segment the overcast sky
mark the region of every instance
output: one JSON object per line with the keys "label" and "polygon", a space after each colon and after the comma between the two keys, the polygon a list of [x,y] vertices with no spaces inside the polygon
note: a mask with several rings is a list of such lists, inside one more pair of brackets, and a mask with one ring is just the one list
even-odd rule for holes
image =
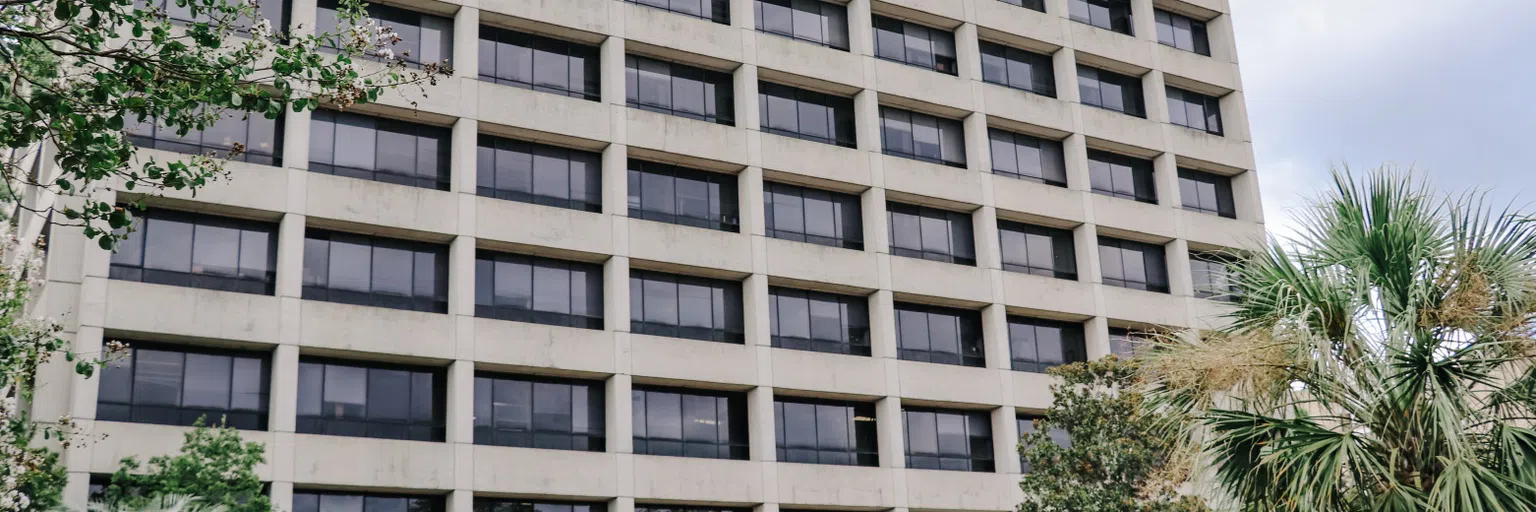
{"label": "overcast sky", "polygon": [[1473,187],[1491,189],[1499,200],[1536,201],[1536,167],[1531,156],[1536,145],[1536,70],[1528,65],[1536,48],[1536,0],[1231,0],[1241,66],[1268,223],[1272,229],[1286,229],[1288,212],[1325,185],[1330,166],[1347,164],[1357,170],[1391,163],[1416,169],[1442,189],[1458,191]]}

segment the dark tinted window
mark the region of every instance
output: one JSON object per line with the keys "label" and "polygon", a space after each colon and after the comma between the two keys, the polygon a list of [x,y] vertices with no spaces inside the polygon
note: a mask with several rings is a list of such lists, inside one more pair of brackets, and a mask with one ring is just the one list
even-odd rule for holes
{"label": "dark tinted window", "polygon": [[481,250],[477,252],[475,274],[475,315],[479,317],[592,329],[603,329],[603,265]]}
{"label": "dark tinted window", "polygon": [[960,121],[930,115],[886,106],[880,106],[882,147],[885,154],[957,167],[965,167],[966,161],[963,128]]}
{"label": "dark tinted window", "polygon": [[1095,193],[1157,205],[1157,199],[1152,161],[1096,150],[1088,150],[1091,190]]}
{"label": "dark tinted window", "polygon": [[708,20],[721,24],[730,25],[729,5],[730,0],[623,0],[627,2],[654,7],[689,16]]}
{"label": "dark tinted window", "polygon": [[744,342],[744,333],[742,291],[740,282],[632,269],[630,277],[631,330],[636,333],[740,344]]}
{"label": "dark tinted window", "polygon": [[1171,123],[1207,132],[1216,135],[1223,135],[1219,98],[1173,87],[1166,88],[1170,120]]}
{"label": "dark tinted window", "polygon": [[777,462],[865,466],[878,467],[877,434],[873,404],[838,401],[786,398],[776,400],[774,404]]}
{"label": "dark tinted window", "polygon": [[110,278],[124,280],[227,291],[271,295],[274,291],[277,244],[277,226],[269,223],[165,210],[147,210],[134,217],[133,229],[111,257]]}
{"label": "dark tinted window", "polygon": [[1063,149],[1061,142],[1003,130],[990,127],[988,131],[992,161],[992,173],[1064,187],[1067,186]]}
{"label": "dark tinted window", "polygon": [[932,469],[983,472],[993,472],[995,467],[990,419],[988,412],[903,408],[904,429],[906,450],[906,467],[913,469]]}
{"label": "dark tinted window", "polygon": [[1191,272],[1194,296],[1222,301],[1235,301],[1241,291],[1237,286],[1234,265],[1230,257],[1215,253],[1191,253]]}
{"label": "dark tinted window", "polygon": [[540,500],[530,500],[509,498],[505,499],[476,497],[473,503],[473,512],[606,512],[606,503],[600,502],[571,502]]}
{"label": "dark tinted window", "polygon": [[1041,12],[1046,12],[1045,7],[1044,0],[1001,0],[1000,1],[1013,5],[1022,7]]}
{"label": "dark tinted window", "polygon": [[1073,234],[1070,230],[1032,225],[1000,220],[998,224],[1002,259],[1002,266],[1004,270],[1072,280],[1077,279],[1076,259]]}
{"label": "dark tinted window", "polygon": [[1083,327],[1081,323],[1055,321],[1034,318],[1010,316],[1008,321],[1011,356],[1011,368],[1017,371],[1036,372],[1044,373],[1048,368],[1060,365],[1086,361],[1087,357]]}
{"label": "dark tinted window", "polygon": [[[190,5],[182,5],[178,6],[176,0],[152,0],[135,2],[135,7],[150,6],[162,10],[169,19],[175,22],[186,23],[209,22],[213,20],[210,12],[217,4],[210,5],[198,4],[205,9],[202,14],[194,16]],[[260,2],[255,13],[260,17],[270,21],[273,32],[280,34],[285,33],[289,24],[288,11],[290,6],[288,1],[271,0]],[[241,17],[236,19],[231,23],[232,27],[245,31],[253,24],[254,20]]]}
{"label": "dark tinted window", "polygon": [[347,494],[336,492],[294,491],[292,512],[442,512],[444,509],[443,498],[434,496],[421,496],[378,494]]}
{"label": "dark tinted window", "polygon": [[1236,217],[1231,181],[1230,177],[1188,169],[1179,169],[1181,201],[1184,209],[1204,213],[1230,218]]}
{"label": "dark tinted window", "polygon": [[[1044,420],[1043,417],[1021,415],[1016,417],[1016,423],[1018,432],[1022,435],[1036,432],[1035,420]],[[1072,444],[1068,433],[1065,429],[1057,427],[1050,427],[1047,433],[1053,443],[1064,448],[1070,448]],[[1032,465],[1021,455],[1020,460],[1021,468],[1021,472],[1026,473],[1032,471]]]}
{"label": "dark tinted window", "polygon": [[979,311],[904,303],[896,303],[895,308],[899,359],[976,367],[985,367],[985,362],[980,315]]}
{"label": "dark tinted window", "polygon": [[759,101],[762,131],[769,133],[847,147],[855,147],[855,129],[853,99],[767,82],[759,82]]}
{"label": "dark tinted window", "polygon": [[734,94],[731,74],[634,55],[626,55],[626,92],[627,104],[631,107],[727,125],[734,125]]}
{"label": "dark tinted window", "polygon": [[[367,5],[366,13],[368,17],[377,20],[380,26],[390,28],[402,39],[389,47],[396,58],[417,66],[428,63],[447,64],[453,53],[452,45],[454,24],[451,18],[433,15],[376,3]],[[318,0],[317,21],[317,33],[335,33],[338,28],[338,2],[334,0]]]}
{"label": "dark tinted window", "polygon": [[1120,33],[1129,35],[1133,34],[1132,15],[1130,0],[1068,0],[1069,16],[1072,20]]}
{"label": "dark tinted window", "polygon": [[772,182],[764,182],[766,233],[770,237],[859,250],[864,249],[860,198],[855,195]]}
{"label": "dark tinted window", "polygon": [[1006,46],[988,41],[980,41],[983,79],[988,82],[1051,97],[1056,96],[1054,70],[1051,56]]}
{"label": "dark tinted window", "polygon": [[1080,99],[1083,104],[1102,108],[1142,118],[1146,117],[1141,79],[1079,64],[1078,71]]}
{"label": "dark tinted window", "polygon": [[952,75],[957,75],[955,44],[953,32],[903,21],[874,14],[873,21],[875,32],[875,57],[895,61],[918,67]]}
{"label": "dark tinted window", "polygon": [[268,414],[269,365],[267,354],[185,347],[130,341],[130,349],[109,358],[101,371],[96,418],[101,420],[191,426],[201,418],[209,425],[226,424],[231,427],[248,430],[266,430]]}
{"label": "dark tinted window", "polygon": [[894,255],[967,265],[975,265],[975,253],[972,220],[970,214],[897,203],[887,203],[890,235],[890,253]]}
{"label": "dark tinted window", "polygon": [[1169,289],[1164,246],[1100,236],[1099,241],[1099,252],[1104,284],[1113,286],[1167,293]]}
{"label": "dark tinted window", "polygon": [[[224,112],[217,121],[201,130],[190,130],[186,135],[178,135],[176,129],[162,126],[156,119],[146,118],[137,122],[133,119],[129,119],[124,129],[129,142],[137,146],[186,154],[201,155],[211,154],[215,157],[266,165],[282,166],[283,116],[268,120],[263,114],[231,110]],[[231,154],[236,146],[242,148],[238,154]],[[263,6],[278,2],[262,2]]]}
{"label": "dark tinted window", "polygon": [[769,294],[771,343],[774,347],[866,356],[871,355],[867,299],[863,297],[801,290],[770,286]]}
{"label": "dark tinted window", "polygon": [[1150,334],[1144,331],[1110,327],[1108,331],[1111,354],[1124,358],[1132,357],[1134,353],[1149,338]]}
{"label": "dark tinted window", "polygon": [[686,168],[665,164],[631,159],[628,163],[628,204],[630,217],[732,232],[739,232],[737,176]]}
{"label": "dark tinted window", "polygon": [[310,171],[341,176],[448,191],[450,180],[450,129],[388,119],[322,109],[313,113],[310,138]]}
{"label": "dark tinted window", "polygon": [[849,49],[848,21],[845,6],[818,0],[755,0],[756,27],[759,31],[781,35],[845,51]]}
{"label": "dark tinted window", "polygon": [[448,264],[446,247],[427,243],[310,229],[306,235],[304,251],[303,299],[429,312],[447,313]]}
{"label": "dark tinted window", "polygon": [[488,374],[476,374],[474,382],[474,444],[601,452],[605,450],[604,385],[601,381],[583,381]]}
{"label": "dark tinted window", "polygon": [[1207,56],[1211,55],[1206,26],[1206,22],[1198,20],[1182,15],[1159,9],[1154,12],[1159,42],[1165,45]]}
{"label": "dark tinted window", "polygon": [[638,454],[745,460],[750,456],[745,398],[744,394],[673,388],[635,386],[632,392],[632,418],[634,453]]}
{"label": "dark tinted window", "polygon": [[698,506],[662,505],[635,505],[635,512],[752,512],[753,508],[710,507]]}
{"label": "dark tinted window", "polygon": [[297,420],[296,428],[299,433],[423,441],[443,441],[445,432],[443,399],[444,393],[444,372],[435,369],[305,358],[301,358],[299,370]]}
{"label": "dark tinted window", "polygon": [[555,146],[479,134],[477,152],[477,194],[481,196],[594,212],[601,212],[601,154]]}
{"label": "dark tinted window", "polygon": [[600,96],[599,47],[510,30],[482,25],[479,29],[479,76],[481,80],[527,89],[564,95],[596,101]]}

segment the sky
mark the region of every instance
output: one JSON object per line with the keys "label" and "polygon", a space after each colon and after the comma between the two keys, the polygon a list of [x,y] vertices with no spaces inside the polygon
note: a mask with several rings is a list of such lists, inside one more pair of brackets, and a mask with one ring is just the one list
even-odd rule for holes
{"label": "sky", "polygon": [[1488,190],[1492,199],[1536,206],[1536,147],[1536,67],[1528,65],[1536,56],[1536,0],[1230,0],[1267,222],[1271,230],[1283,234],[1295,225],[1287,219],[1328,184],[1328,169],[1345,165],[1359,171],[1389,164],[1412,169],[1443,191]]}

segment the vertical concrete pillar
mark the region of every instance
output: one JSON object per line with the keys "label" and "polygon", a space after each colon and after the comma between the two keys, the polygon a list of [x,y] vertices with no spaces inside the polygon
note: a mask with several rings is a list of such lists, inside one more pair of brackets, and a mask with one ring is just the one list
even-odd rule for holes
{"label": "vertical concrete pillar", "polygon": [[877,446],[879,453],[880,467],[901,469],[905,467],[905,443],[901,403],[899,397],[889,396],[876,401],[876,416],[878,437]]}
{"label": "vertical concrete pillar", "polygon": [[849,27],[850,47],[850,52],[856,55],[869,56],[874,55],[873,24],[870,0],[851,0],[847,5],[847,15]]}
{"label": "vertical concrete pillar", "polygon": [[317,0],[290,0],[288,15],[290,19],[289,31],[294,35],[306,35],[315,33],[317,14]]}
{"label": "vertical concrete pillar", "polygon": [[1102,358],[1111,354],[1111,349],[1108,334],[1108,319],[1099,315],[1084,322],[1084,327],[1087,357],[1091,360]]}
{"label": "vertical concrete pillar", "polygon": [[978,267],[986,269],[1001,269],[1000,246],[996,208],[991,206],[983,206],[972,213],[973,230],[975,238],[975,248]]}
{"label": "vertical concrete pillar", "polygon": [[269,405],[269,431],[295,433],[296,425],[300,357],[298,345],[283,344],[277,346],[273,352],[271,363],[271,369]]}
{"label": "vertical concrete pillar", "polygon": [[1256,172],[1250,170],[1232,177],[1232,181],[1236,213],[1239,220],[1262,223],[1264,222],[1264,215],[1260,189],[1259,178]]}
{"label": "vertical concrete pillar", "polygon": [[1187,297],[1192,295],[1192,280],[1188,244],[1185,239],[1176,239],[1165,245],[1170,291],[1172,295],[1180,297]]}
{"label": "vertical concrete pillar", "polygon": [[1098,255],[1098,243],[1096,229],[1096,224],[1086,223],[1073,228],[1074,242],[1079,280],[1086,283],[1102,283],[1102,275]]}
{"label": "vertical concrete pillar", "polygon": [[877,153],[882,152],[879,121],[879,105],[877,93],[873,90],[867,89],[860,91],[854,98],[854,104],[856,124],[856,144],[859,150]]}
{"label": "vertical concrete pillar", "polygon": [[1011,350],[1008,328],[1006,307],[1002,304],[995,303],[982,309],[981,313],[985,352],[986,367],[1006,371],[1011,370]]}
{"label": "vertical concrete pillar", "polygon": [[978,81],[982,79],[981,66],[981,61],[977,31],[977,26],[973,23],[963,23],[954,30],[954,38],[956,46],[956,55],[958,63],[958,77],[964,80],[971,80]]}
{"label": "vertical concrete pillar", "polygon": [[1222,62],[1238,63],[1239,59],[1236,47],[1231,14],[1223,14],[1206,21],[1207,33],[1211,49],[1212,57]]}
{"label": "vertical concrete pillar", "polygon": [[991,411],[995,464],[997,473],[1020,473],[1018,448],[1020,435],[1016,424],[1017,413],[1012,407],[999,407]]}
{"label": "vertical concrete pillar", "polygon": [[749,429],[748,427],[750,459],[754,461],[772,462],[776,460],[776,431],[774,425],[773,391],[771,387],[763,386],[757,386],[747,392]]}
{"label": "vertical concrete pillar", "polygon": [[458,236],[453,239],[449,246],[448,258],[449,262],[449,283],[448,298],[450,314],[473,317],[475,313],[475,277],[476,237]]}
{"label": "vertical concrete pillar", "polygon": [[1162,70],[1152,70],[1142,76],[1144,101],[1146,102],[1146,109],[1147,119],[1160,124],[1167,124],[1169,120],[1165,80]]}
{"label": "vertical concrete pillar", "polygon": [[877,358],[894,359],[898,358],[893,292],[888,289],[882,289],[875,292],[869,296],[868,301],[870,312],[870,339],[872,356]]}
{"label": "vertical concrete pillar", "polygon": [[974,171],[988,173],[992,170],[988,129],[988,122],[986,114],[979,112],[974,112],[963,119],[963,135],[966,147],[967,169]]}
{"label": "vertical concrete pillar", "polygon": [[1131,0],[1133,32],[1134,36],[1139,39],[1153,42],[1157,40],[1153,0]]}
{"label": "vertical concrete pillar", "polygon": [[[101,381],[97,378],[87,378],[75,372],[73,364],[66,361],[61,357],[53,357],[61,361],[58,365],[48,367],[53,370],[48,374],[65,376],[69,393],[62,403],[53,404],[42,402],[49,399],[50,394],[43,391],[44,386],[39,385],[33,397],[32,410],[42,412],[37,417],[52,421],[66,412],[72,417],[86,420],[95,418]],[[80,354],[103,354],[104,346],[106,340],[102,328],[95,326],[81,326],[73,336],[74,340],[68,340],[68,334],[59,337],[70,342],[73,350]],[[39,378],[44,374],[39,371]]]}
{"label": "vertical concrete pillar", "polygon": [[866,251],[882,253],[888,253],[888,224],[885,193],[884,188],[869,188],[861,196],[861,208],[863,216],[865,248]]}
{"label": "vertical concrete pillar", "polygon": [[279,223],[277,266],[275,270],[275,288],[277,297],[302,297],[303,265],[303,251],[305,243],[306,216],[298,214],[290,213],[284,215]]}
{"label": "vertical concrete pillar", "polygon": [[465,489],[457,489],[447,494],[445,511],[450,512],[473,512],[473,495],[472,491]]}
{"label": "vertical concrete pillar", "polygon": [[1155,190],[1159,206],[1177,209],[1182,207],[1176,158],[1172,152],[1164,152],[1153,159]]}
{"label": "vertical concrete pillar", "polygon": [[460,118],[455,121],[451,131],[450,147],[451,191],[459,193],[473,195],[477,193],[478,182],[478,122],[471,118]]}
{"label": "vertical concrete pillar", "polygon": [[633,453],[633,426],[631,421],[632,407],[632,383],[631,376],[627,374],[616,374],[605,380],[605,433],[608,453]]}
{"label": "vertical concrete pillar", "polygon": [[309,161],[310,133],[310,125],[313,111],[294,112],[289,108],[283,115],[283,138],[282,142],[283,164],[284,168],[307,170]]}
{"label": "vertical concrete pillar", "polygon": [[749,276],[742,282],[745,313],[745,345],[750,346],[771,346],[770,308],[768,301],[770,300],[768,279],[766,274],[756,273]]}
{"label": "vertical concrete pillar", "polygon": [[290,481],[274,481],[269,484],[269,498],[274,510],[293,510],[293,504],[294,484]]}
{"label": "vertical concrete pillar", "polygon": [[1080,133],[1075,133],[1062,140],[1067,183],[1070,190],[1087,191],[1091,190],[1091,180],[1087,150],[1086,137]]}
{"label": "vertical concrete pillar", "polygon": [[765,236],[765,206],[762,200],[764,187],[763,171],[760,167],[748,166],[738,175],[739,201],[739,213],[742,233],[755,236]]}
{"label": "vertical concrete pillar", "polygon": [[627,216],[628,208],[628,192],[627,145],[614,143],[607,146],[602,153],[602,168],[601,172],[602,188],[602,209],[604,214],[614,216]]}
{"label": "vertical concrete pillar", "polygon": [[447,417],[446,430],[446,442],[458,444],[474,444],[474,390],[475,370],[474,361],[459,360],[454,362],[448,367],[445,413]]}
{"label": "vertical concrete pillar", "polygon": [[[1077,83],[1077,66],[1074,49],[1065,47],[1056,51],[1052,56],[1053,69],[1056,81],[1057,98],[1065,102],[1080,102],[1080,96]],[[1057,12],[1064,12],[1065,6],[1063,5],[1062,10]]]}
{"label": "vertical concrete pillar", "polygon": [[471,6],[464,6],[459,8],[454,18],[454,27],[452,60],[448,63],[454,71],[454,76],[474,78],[478,76],[479,22],[479,9]]}
{"label": "vertical concrete pillar", "polygon": [[600,51],[601,101],[606,104],[623,106],[626,102],[625,63],[625,39],[617,36],[610,36],[601,43]]}
{"label": "vertical concrete pillar", "polygon": [[736,127],[752,130],[757,130],[760,126],[760,115],[758,111],[758,66],[749,64],[742,64],[733,71],[734,102],[736,118]]}
{"label": "vertical concrete pillar", "polygon": [[732,26],[744,30],[750,31],[755,29],[754,8],[755,0],[730,0],[730,13],[729,18]]}
{"label": "vertical concrete pillar", "polygon": [[629,332],[630,328],[629,258],[624,256],[612,256],[604,264],[604,321],[605,331]]}

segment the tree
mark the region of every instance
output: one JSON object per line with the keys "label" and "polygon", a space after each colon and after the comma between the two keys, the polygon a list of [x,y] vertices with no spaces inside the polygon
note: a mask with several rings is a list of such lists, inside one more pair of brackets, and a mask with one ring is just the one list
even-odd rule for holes
{"label": "tree", "polygon": [[[1183,417],[1143,406],[1142,381],[1136,362],[1113,357],[1052,368],[1048,373],[1062,380],[1050,386],[1054,400],[1044,420],[1036,420],[1034,431],[1021,436],[1020,452],[1031,467],[1020,482],[1026,498],[1019,508],[1020,512],[1043,512],[1089,510],[1105,512],[1192,512],[1208,510],[1200,499],[1176,493],[1188,468],[1188,460],[1176,451],[1179,445],[1176,439]],[[1050,430],[1063,430],[1070,441],[1058,444]]]}
{"label": "tree", "polygon": [[1248,255],[1234,270],[1240,297],[1228,317],[1231,326],[1182,342],[1171,342],[1145,356],[1158,388],[1155,401],[1197,414],[1205,448],[1222,491],[1247,510],[1316,511],[1536,511],[1536,373],[1532,332],[1536,301],[1536,219],[1520,211],[1486,205],[1481,194],[1441,195],[1415,178],[1382,168],[1359,179],[1335,171],[1333,188],[1301,215],[1301,234]]}
{"label": "tree", "polygon": [[183,447],[176,456],[153,456],[145,467],[132,457],[124,458],[118,471],[111,476],[110,483],[104,488],[101,502],[116,510],[145,510],[170,497],[181,496],[197,496],[198,504],[229,512],[271,512],[273,507],[255,470],[256,466],[264,462],[264,447],[260,442],[243,442],[237,430],[227,427],[206,427],[200,420],[195,429],[185,434]]}

